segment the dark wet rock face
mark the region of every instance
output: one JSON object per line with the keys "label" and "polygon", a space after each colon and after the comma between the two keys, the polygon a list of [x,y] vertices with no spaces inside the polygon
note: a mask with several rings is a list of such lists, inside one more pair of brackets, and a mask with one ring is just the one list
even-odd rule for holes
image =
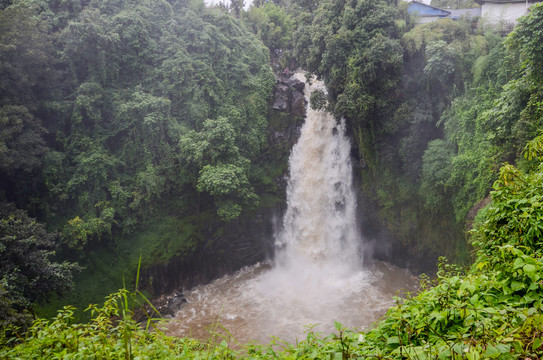
{"label": "dark wet rock face", "polygon": [[280,83],[276,85],[275,90],[275,99],[272,107],[276,110],[283,111],[288,111],[289,105],[290,90],[289,86],[288,86],[284,84]]}
{"label": "dark wet rock face", "polygon": [[297,116],[301,116],[305,115],[305,109],[306,105],[303,93],[302,93],[298,91],[292,91],[292,95],[291,108],[292,113]]}
{"label": "dark wet rock face", "polygon": [[274,102],[272,108],[279,111],[291,112],[294,116],[305,116],[306,100],[303,93],[305,83],[292,76],[291,72],[286,71],[278,75],[276,81]]}

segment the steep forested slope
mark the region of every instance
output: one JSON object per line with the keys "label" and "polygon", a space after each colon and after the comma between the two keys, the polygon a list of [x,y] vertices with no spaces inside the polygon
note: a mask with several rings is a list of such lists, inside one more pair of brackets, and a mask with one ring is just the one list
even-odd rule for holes
{"label": "steep forested slope", "polygon": [[60,249],[63,257],[85,265],[82,275],[101,269],[83,287],[96,287],[103,297],[104,287],[121,285],[122,273],[132,279],[140,254],[145,266],[165,262],[173,256],[193,253],[197,247],[210,246],[214,238],[223,236],[225,224],[233,223],[232,237],[238,236],[241,213],[253,211],[259,204],[259,193],[275,191],[274,184],[269,181],[270,162],[259,167],[258,158],[268,146],[268,105],[274,81],[267,48],[238,20],[215,9],[207,9],[202,1],[94,1],[76,2],[54,1],[16,1],[3,4],[0,13],[0,122],[0,201],[11,202],[47,224],[51,231],[60,233]]}

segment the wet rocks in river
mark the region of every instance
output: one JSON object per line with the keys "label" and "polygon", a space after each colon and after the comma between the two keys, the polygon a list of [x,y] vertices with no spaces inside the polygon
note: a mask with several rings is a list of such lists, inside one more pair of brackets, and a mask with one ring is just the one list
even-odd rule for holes
{"label": "wet rocks in river", "polygon": [[186,297],[179,291],[177,290],[169,294],[164,294],[150,301],[154,307],[159,313],[158,314],[147,304],[139,311],[135,312],[135,317],[136,321],[143,321],[147,320],[147,317],[155,318],[159,315],[162,317],[173,317],[176,311],[180,310],[181,305],[187,302]]}

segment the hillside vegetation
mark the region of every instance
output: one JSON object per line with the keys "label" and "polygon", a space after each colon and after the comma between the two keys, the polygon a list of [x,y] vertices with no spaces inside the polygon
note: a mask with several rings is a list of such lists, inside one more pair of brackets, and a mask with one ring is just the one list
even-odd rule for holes
{"label": "hillside vegetation", "polygon": [[[0,358],[148,358],[347,359],[351,358],[536,359],[543,358],[543,200],[543,4],[534,4],[508,37],[474,28],[471,22],[445,20],[417,27],[407,13],[406,3],[383,0],[301,0],[258,2],[245,12],[241,2],[206,9],[202,1],[46,1],[20,0],[0,2],[0,277]],[[409,250],[407,258],[447,256],[453,264],[440,260],[436,277],[421,276],[421,293],[397,298],[397,304],[372,329],[362,332],[337,326],[337,333],[326,336],[308,329],[307,338],[297,344],[234,346],[235,340],[212,333],[208,342],[166,337],[151,319],[143,326],[134,320],[134,310],[147,301],[138,286],[139,268],[168,263],[173,257],[188,258],[202,248],[212,248],[224,255],[222,244],[246,231],[260,208],[278,205],[282,194],[277,179],[284,174],[284,153],[270,146],[274,123],[295,123],[297,119],[270,110],[274,71],[297,65],[325,79],[329,96],[318,103],[345,120],[351,136],[359,186],[372,227],[363,230],[368,241],[392,242]],[[33,311],[56,311],[76,276],[79,288],[71,294],[79,309],[67,305],[51,321],[31,315]],[[111,293],[102,307],[91,305],[85,313],[89,322],[78,320],[82,309]],[[126,289],[115,292],[126,276]]]}
{"label": "hillside vegetation", "polygon": [[536,137],[541,126],[541,85],[535,52],[541,39],[538,24],[525,21],[507,41],[492,32],[473,31],[472,23],[447,19],[421,26],[413,26],[413,21],[406,13],[406,3],[375,1],[323,1],[315,13],[311,24],[300,28],[294,35],[294,52],[306,69],[323,76],[329,89],[330,109],[339,116],[345,117],[350,124],[360,163],[361,189],[378,213],[375,220],[404,243],[412,254],[429,251],[460,261],[469,261],[464,234],[469,211],[487,196],[502,163],[522,161],[520,155],[526,142]]}
{"label": "hillside vegetation", "polygon": [[[52,265],[41,272],[20,268],[20,264],[30,260],[29,253],[16,258],[8,255],[26,251],[23,246],[13,245],[3,236],[14,236],[8,231],[2,233],[1,256],[14,261],[2,268],[2,294],[17,300],[12,304],[19,310],[25,309],[37,299],[45,300],[52,290],[68,290],[72,277],[66,274],[58,287],[41,287],[24,299],[17,298],[22,276],[33,282],[56,278],[47,272],[64,261],[78,262],[83,270],[76,273],[76,291],[70,299],[80,306],[101,298],[122,286],[123,276],[131,283],[141,254],[144,267],[167,263],[173,257],[188,257],[206,247],[214,246],[217,253],[225,250],[213,241],[229,231],[235,238],[241,223],[254,216],[262,194],[268,193],[266,206],[273,205],[277,190],[270,180],[270,172],[278,173],[273,160],[261,165],[259,158],[268,146],[268,105],[274,81],[267,48],[239,21],[217,9],[207,9],[202,1],[29,1],[1,2],[0,14],[0,200],[9,211],[2,212],[2,222],[24,221],[29,216],[43,223],[48,232],[22,233],[19,243],[26,237],[47,238],[37,241],[36,251],[47,251]],[[18,268],[23,275],[11,274],[9,270]]]}

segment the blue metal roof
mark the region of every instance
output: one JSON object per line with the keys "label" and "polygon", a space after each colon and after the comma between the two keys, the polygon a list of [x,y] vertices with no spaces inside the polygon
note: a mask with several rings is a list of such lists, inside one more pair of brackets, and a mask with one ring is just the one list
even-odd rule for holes
{"label": "blue metal roof", "polygon": [[409,2],[408,11],[409,14],[418,15],[422,17],[432,16],[433,17],[445,17],[449,15],[451,11],[448,11],[427,5],[416,1]]}

